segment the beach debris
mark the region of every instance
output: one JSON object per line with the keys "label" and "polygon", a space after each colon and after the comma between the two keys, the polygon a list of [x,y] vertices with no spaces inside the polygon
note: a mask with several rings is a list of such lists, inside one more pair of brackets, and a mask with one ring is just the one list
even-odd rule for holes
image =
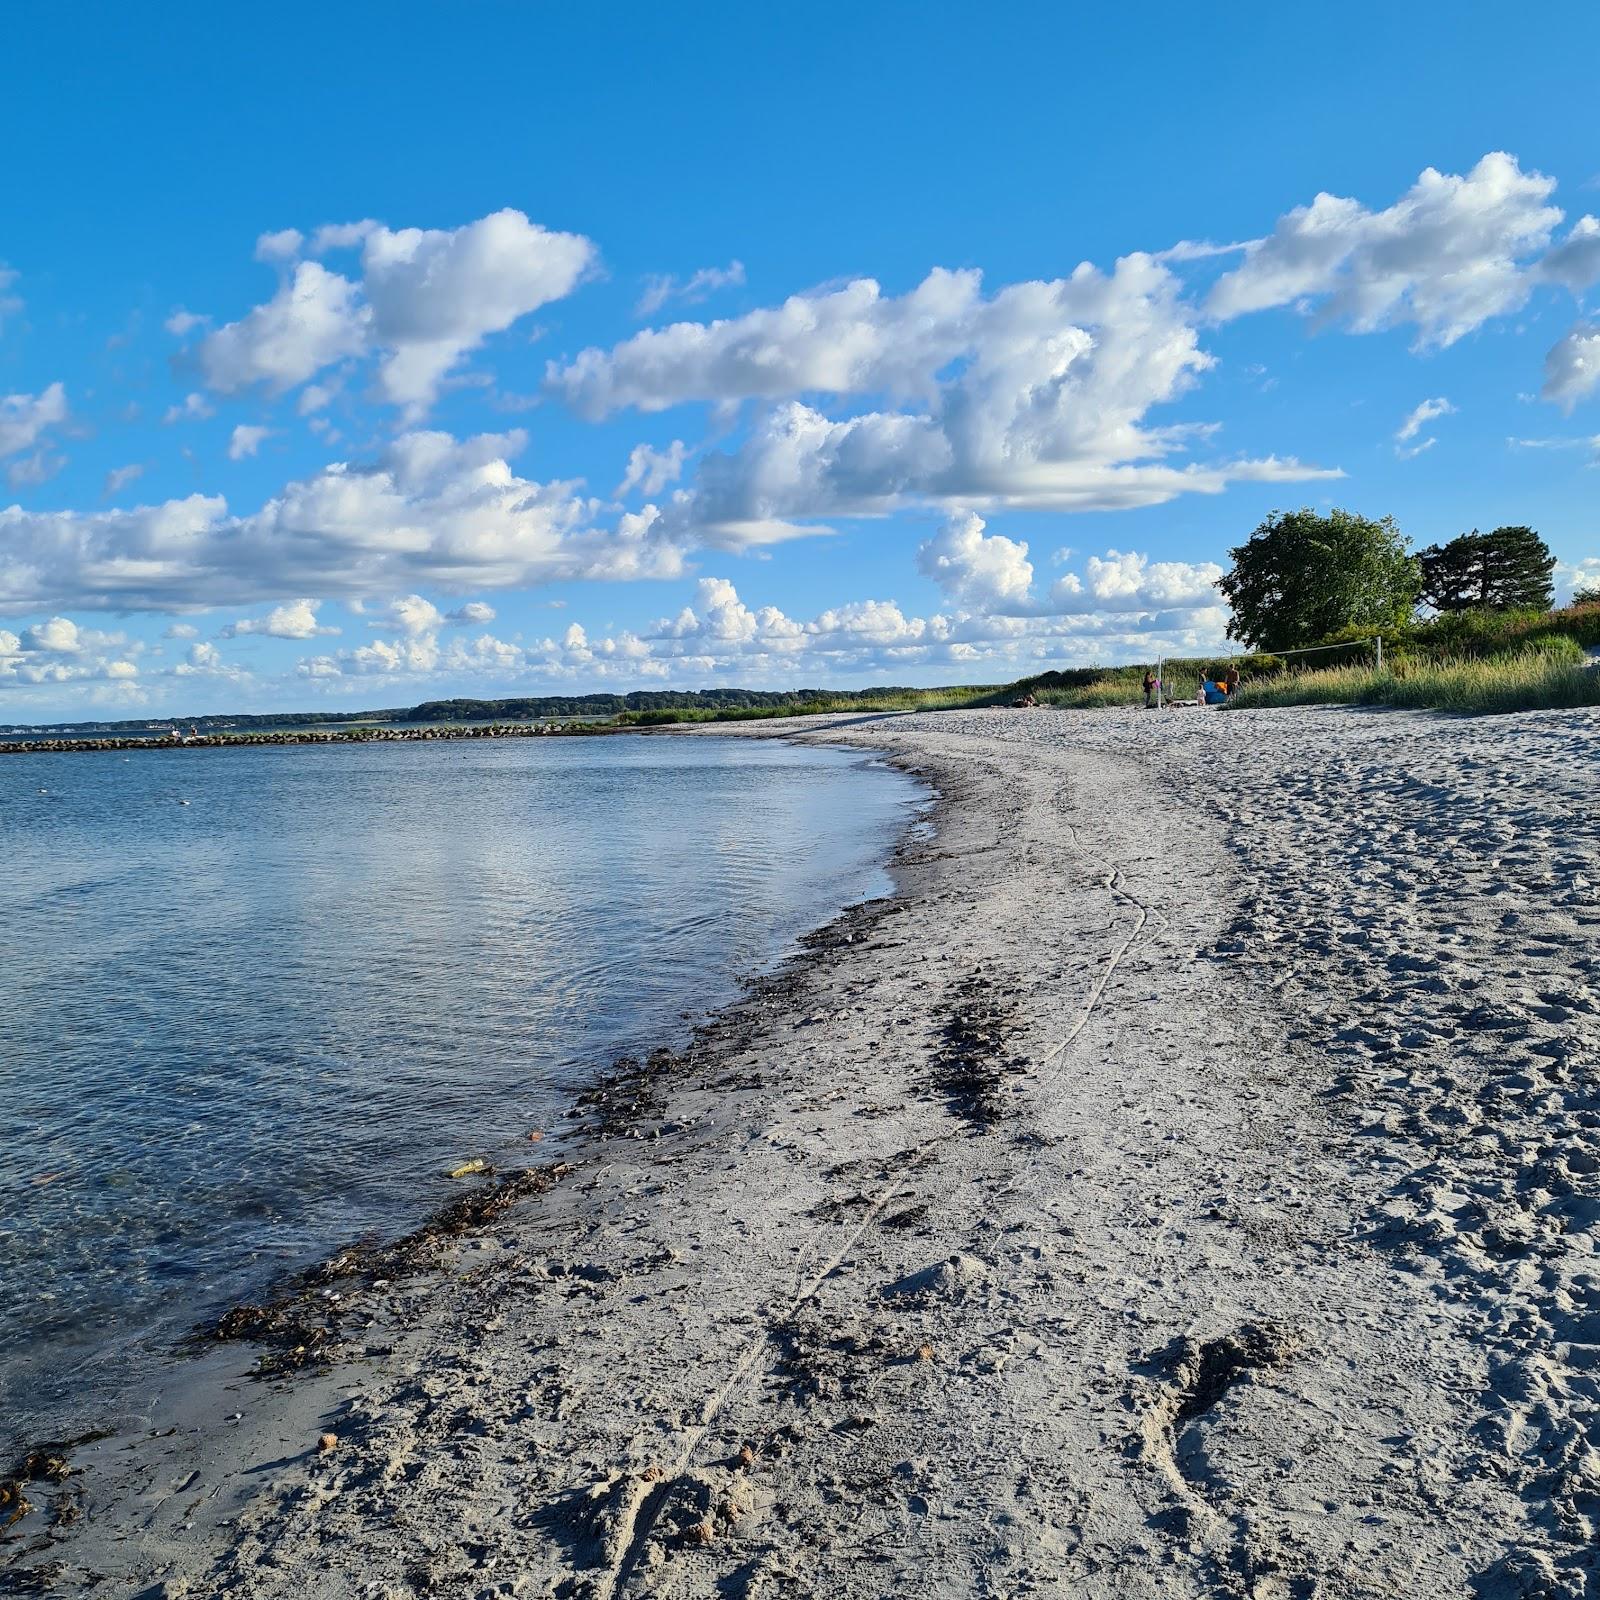
{"label": "beach debris", "polygon": [[915,1353],[915,1357],[918,1362],[927,1363],[933,1362],[936,1358],[934,1349],[932,1345],[925,1343],[919,1345]]}
{"label": "beach debris", "polygon": [[1027,1072],[1026,1060],[1006,1051],[1007,1042],[1016,1025],[1017,997],[999,986],[979,968],[958,987],[933,1063],[933,1086],[945,1100],[950,1110],[976,1130],[985,1130],[1000,1121],[1008,1109],[1007,1081]]}
{"label": "beach debris", "polygon": [[14,1481],[0,1482],[0,1514],[6,1518],[0,1527],[8,1528],[29,1514],[34,1508],[32,1503],[26,1498],[21,1484]]}
{"label": "beach debris", "polygon": [[739,1469],[748,1471],[754,1467],[757,1459],[756,1452],[750,1444],[746,1443],[740,1447],[735,1458],[735,1463]]}
{"label": "beach debris", "polygon": [[334,1360],[343,1352],[343,1324],[362,1310],[364,1294],[435,1265],[448,1242],[482,1229],[518,1201],[547,1191],[574,1169],[564,1162],[494,1174],[486,1162],[480,1164],[487,1180],[436,1210],[421,1226],[390,1242],[369,1241],[344,1249],[318,1265],[284,1280],[272,1299],[232,1307],[219,1318],[194,1329],[193,1339],[208,1342],[246,1342],[262,1346],[250,1375],[259,1378],[287,1376]]}
{"label": "beach debris", "polygon": [[644,1062],[629,1056],[620,1057],[594,1087],[580,1093],[566,1115],[571,1118],[593,1117],[595,1129],[602,1137],[638,1137],[642,1123],[659,1122],[666,1111],[660,1087],[667,1078],[692,1063],[692,1052],[681,1056],[660,1048]]}
{"label": "beach debris", "polygon": [[67,1442],[41,1445],[25,1452],[8,1473],[0,1479],[0,1528],[9,1528],[36,1509],[26,1492],[26,1484],[42,1482],[58,1486],[66,1484],[74,1471],[66,1452],[77,1444],[90,1442],[105,1437],[104,1431],[96,1431]]}
{"label": "beach debris", "polygon": [[337,1448],[339,1441],[338,1436],[331,1432],[323,1432],[318,1436],[317,1447],[318,1451],[325,1454],[333,1451]]}
{"label": "beach debris", "polygon": [[473,1158],[447,1171],[446,1176],[452,1179],[457,1179],[489,1171],[489,1164],[484,1158]]}
{"label": "beach debris", "polygon": [[69,1460],[47,1448],[29,1452],[23,1459],[17,1473],[19,1480],[44,1481],[56,1484],[64,1483],[72,1472]]}
{"label": "beach debris", "polygon": [[812,1306],[802,1306],[772,1330],[780,1355],[773,1375],[786,1385],[793,1396],[799,1400],[836,1399],[866,1384],[890,1357],[892,1348],[872,1325],[840,1320]]}
{"label": "beach debris", "polygon": [[540,1130],[533,1130],[528,1132],[526,1136],[528,1141],[533,1142],[541,1142],[545,1134]]}
{"label": "beach debris", "polygon": [[684,1542],[692,1546],[705,1546],[713,1542],[716,1534],[716,1525],[712,1518],[707,1517],[689,1527],[683,1534]]}

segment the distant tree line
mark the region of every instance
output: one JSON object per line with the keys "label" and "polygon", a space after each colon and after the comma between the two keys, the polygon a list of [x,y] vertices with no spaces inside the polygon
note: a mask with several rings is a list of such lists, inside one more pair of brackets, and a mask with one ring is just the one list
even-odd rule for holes
{"label": "distant tree line", "polygon": [[914,693],[910,688],[881,686],[868,690],[844,691],[807,688],[779,691],[721,688],[686,691],[660,690],[631,692],[624,694],[598,693],[576,696],[519,697],[488,700],[460,698],[427,701],[397,716],[395,720],[424,722],[522,718],[542,719],[611,716],[626,711],[634,712],[771,708],[813,703],[820,699],[879,697]]}
{"label": "distant tree line", "polygon": [[564,696],[525,696],[493,699],[459,698],[432,700],[411,707],[358,711],[318,711],[263,714],[220,714],[172,718],[49,724],[89,732],[115,734],[165,728],[174,722],[202,733],[353,723],[399,724],[612,717],[624,711],[713,711],[810,705],[822,699],[848,701],[916,694],[912,688],[880,687],[861,690],[822,690],[817,688],[771,691],[736,688],[717,688],[689,691],[658,690]]}

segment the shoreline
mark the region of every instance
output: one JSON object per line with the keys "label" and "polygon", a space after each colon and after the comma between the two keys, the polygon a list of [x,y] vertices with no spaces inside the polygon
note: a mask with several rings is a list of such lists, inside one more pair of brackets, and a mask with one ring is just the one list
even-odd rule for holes
{"label": "shoreline", "polygon": [[[648,1032],[611,1052],[572,1059],[553,1084],[557,1107],[530,1132],[489,1145],[475,1144],[468,1125],[461,1140],[441,1148],[430,1169],[438,1179],[465,1154],[474,1158],[452,1184],[435,1182],[419,1210],[416,1198],[382,1231],[335,1237],[226,1294],[214,1293],[189,1310],[163,1314],[155,1326],[114,1348],[80,1353],[62,1370],[76,1378],[86,1368],[109,1370],[133,1356],[142,1368],[176,1380],[159,1388],[182,1387],[197,1355],[243,1353],[242,1376],[293,1376],[343,1355],[348,1325],[366,1315],[372,1284],[425,1279],[454,1245],[486,1228],[507,1206],[532,1198],[573,1169],[564,1154],[603,1127],[609,1137],[621,1136],[622,1099],[630,1086],[661,1076],[686,1054],[700,1050],[728,1012],[781,986],[788,972],[810,960],[814,945],[882,899],[840,901],[846,893],[867,894],[892,876],[893,864],[938,800],[927,790],[903,797],[885,824],[868,880],[838,884],[829,920],[793,934],[775,931],[771,947],[753,969],[743,955],[716,988],[730,997],[709,1005],[702,986],[683,1002],[696,1010],[668,1010],[647,1019]],[[39,1407],[37,1420],[22,1428],[0,1427],[0,1536],[11,1513],[3,1492],[18,1461],[59,1452],[66,1436],[81,1439],[124,1431],[134,1410],[119,1401],[132,1387],[125,1383],[89,1407],[70,1413]],[[862,765],[870,752],[847,750],[850,766]],[[5,1540],[0,1537],[0,1593],[4,1593]],[[828,901],[814,908],[827,916]]]}
{"label": "shoreline", "polygon": [[[186,1434],[199,1455],[242,1473],[241,1458],[258,1453],[289,1416],[319,1416],[339,1407],[346,1367],[391,1356],[389,1340],[415,1321],[410,1305],[442,1294],[462,1252],[493,1249],[494,1226],[511,1208],[536,1205],[559,1184],[574,1184],[613,1141],[652,1140],[679,1130],[661,1117],[661,1097],[681,1074],[749,1043],[753,1013],[784,1006],[825,960],[869,937],[879,921],[897,914],[898,885],[890,894],[848,904],[826,922],[796,937],[798,948],[770,969],[745,977],[736,998],[694,1024],[681,1047],[657,1046],[641,1058],[621,1055],[576,1093],[554,1140],[570,1152],[558,1161],[473,1173],[474,1187],[424,1216],[414,1228],[391,1240],[358,1240],[262,1285],[259,1295],[206,1317],[161,1353],[168,1385],[141,1427],[128,1414],[76,1416],[65,1436],[18,1441],[12,1461],[0,1461],[0,1593],[49,1593],[67,1574],[52,1561],[32,1562],[64,1539],[71,1544],[100,1487],[122,1501],[169,1439]],[[892,878],[919,836],[936,828],[945,800],[920,762],[884,759],[929,786],[929,795],[893,838],[882,869]],[[245,1412],[221,1410],[228,1396],[257,1396],[272,1389],[257,1427],[243,1426]],[[132,1457],[115,1463],[108,1484],[85,1483],[95,1459],[113,1450]],[[725,733],[723,724],[667,729],[622,728],[606,731]],[[760,726],[738,730],[744,737],[789,738],[793,732]],[[174,1595],[194,1592],[181,1577],[169,1588]],[[84,1573],[93,1593],[99,1583],[103,1573]],[[258,737],[227,742],[284,742]],[[882,754],[851,745],[859,755]]]}
{"label": "shoreline", "polygon": [[[1594,1247],[1600,1118],[1592,1051],[1596,841],[1536,821],[1581,797],[1600,729],[1590,714],[1541,714],[1473,728],[1435,718],[1244,713],[1217,723],[1039,713],[945,714],[737,730],[868,748],[933,773],[936,831],[898,852],[895,895],[828,924],[805,954],[716,1018],[672,1061],[615,1081],[570,1174],[449,1249],[437,1275],[385,1287],[353,1360],[284,1384],[241,1381],[238,1350],[211,1352],[163,1420],[173,1434],[87,1445],[62,1491],[80,1510],[69,1527],[20,1524],[0,1572],[37,1592],[272,1595],[1011,1594],[1308,1596],[1585,1595],[1596,1577],[1585,1409],[1600,1290]],[[1512,915],[1524,961],[1495,962]]]}

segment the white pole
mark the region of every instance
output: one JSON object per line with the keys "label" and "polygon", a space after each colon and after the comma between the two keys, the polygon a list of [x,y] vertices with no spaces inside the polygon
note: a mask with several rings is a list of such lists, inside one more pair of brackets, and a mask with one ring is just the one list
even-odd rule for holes
{"label": "white pole", "polygon": [[1383,668],[1383,640],[1381,635],[1376,638],[1376,672],[1381,675]]}

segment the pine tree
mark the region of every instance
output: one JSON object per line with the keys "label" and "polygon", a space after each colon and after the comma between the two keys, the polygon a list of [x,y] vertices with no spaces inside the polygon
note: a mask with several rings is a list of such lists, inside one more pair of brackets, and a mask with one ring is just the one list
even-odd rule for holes
{"label": "pine tree", "polygon": [[1455,612],[1470,609],[1476,604],[1476,568],[1483,537],[1476,529],[1444,544],[1427,547],[1419,555],[1422,580],[1422,600],[1438,612]]}
{"label": "pine tree", "polygon": [[1530,608],[1548,611],[1552,603],[1554,558],[1545,542],[1530,526],[1502,526],[1485,535],[1475,530],[1420,552],[1424,601],[1440,613],[1480,609]]}

